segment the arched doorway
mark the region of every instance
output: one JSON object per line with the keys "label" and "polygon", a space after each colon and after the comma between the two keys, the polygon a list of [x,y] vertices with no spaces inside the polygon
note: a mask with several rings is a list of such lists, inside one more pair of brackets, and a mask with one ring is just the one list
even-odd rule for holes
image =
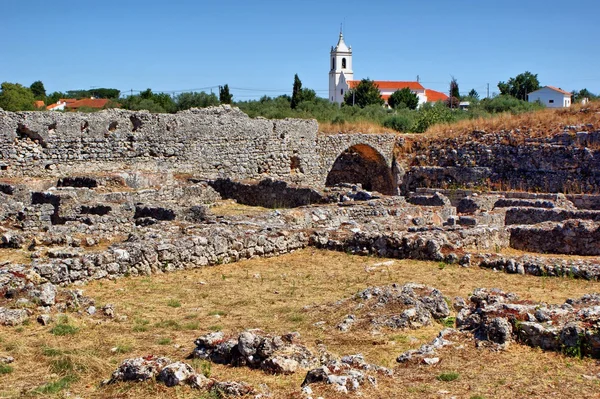
{"label": "arched doorway", "polygon": [[342,183],[360,183],[365,190],[379,192],[383,194],[392,195],[396,194],[396,190],[394,186],[391,170],[387,165],[383,156],[376,150],[370,146],[365,144],[358,144],[347,149],[337,157],[326,179],[326,186],[332,186]]}

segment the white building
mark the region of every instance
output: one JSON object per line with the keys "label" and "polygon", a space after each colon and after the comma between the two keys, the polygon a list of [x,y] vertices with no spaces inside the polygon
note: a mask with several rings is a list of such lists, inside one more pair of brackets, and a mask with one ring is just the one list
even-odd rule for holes
{"label": "white building", "polygon": [[[357,86],[361,81],[355,80],[352,67],[352,48],[347,46],[344,40],[342,32],[340,32],[338,43],[335,47],[331,47],[330,58],[329,87],[329,102],[341,104],[344,100],[344,96],[348,90]],[[445,101],[449,98],[446,94],[425,88],[417,81],[373,81],[379,88],[382,97],[387,105],[387,101],[391,94],[398,90],[408,87],[419,98],[419,106],[427,102]]]}
{"label": "white building", "polygon": [[571,93],[555,87],[551,86],[546,86],[528,94],[528,102],[533,103],[538,101],[542,104],[549,108],[560,108],[569,107],[571,104]]}

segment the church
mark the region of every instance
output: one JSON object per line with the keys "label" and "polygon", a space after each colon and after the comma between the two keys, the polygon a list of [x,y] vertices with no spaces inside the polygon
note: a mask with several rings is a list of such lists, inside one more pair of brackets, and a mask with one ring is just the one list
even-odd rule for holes
{"label": "church", "polygon": [[[352,54],[352,48],[347,46],[344,40],[343,34],[341,31],[337,45],[331,48],[331,61],[329,77],[329,102],[341,104],[344,100],[345,93],[359,84],[361,80],[354,80]],[[413,93],[417,95],[419,102],[419,106],[425,103],[430,102],[446,101],[449,97],[444,93],[428,89],[422,86],[420,82],[416,81],[379,81],[375,80],[374,82],[378,87],[386,105],[391,94],[398,90],[405,88],[409,88]]]}

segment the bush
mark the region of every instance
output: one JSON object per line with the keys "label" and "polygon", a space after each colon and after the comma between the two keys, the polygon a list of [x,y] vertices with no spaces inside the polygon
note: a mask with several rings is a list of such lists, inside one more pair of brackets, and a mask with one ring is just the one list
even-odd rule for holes
{"label": "bush", "polygon": [[400,132],[409,132],[413,131],[414,127],[414,122],[413,118],[412,118],[407,115],[394,115],[386,118],[383,122],[383,126]]}
{"label": "bush", "polygon": [[545,107],[538,103],[530,103],[516,98],[509,95],[502,95],[489,99],[482,100],[480,104],[485,111],[492,113],[510,112],[516,114],[541,109]]}
{"label": "bush", "polygon": [[8,374],[13,372],[13,368],[11,366],[3,364],[0,364],[0,375],[4,374]]}
{"label": "bush", "polygon": [[50,331],[53,335],[60,336],[73,335],[77,333],[79,329],[78,328],[68,324],[57,324],[57,325],[50,330]]}
{"label": "bush", "polygon": [[438,376],[437,379],[440,381],[448,382],[456,380],[459,378],[459,373],[455,372],[446,372],[448,373],[443,373]]}

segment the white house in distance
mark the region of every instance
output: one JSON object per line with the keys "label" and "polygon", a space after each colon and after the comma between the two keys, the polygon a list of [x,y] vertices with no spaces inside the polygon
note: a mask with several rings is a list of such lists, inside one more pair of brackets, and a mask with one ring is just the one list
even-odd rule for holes
{"label": "white house in distance", "polygon": [[[329,86],[329,102],[341,104],[344,100],[344,96],[348,90],[357,86],[361,80],[354,80],[354,76],[352,66],[352,48],[347,46],[344,40],[342,32],[340,32],[338,43],[335,47],[331,46],[330,59]],[[418,81],[373,81],[379,88],[382,97],[387,105],[387,101],[391,94],[396,91],[407,87],[419,98],[419,106],[427,102],[447,101],[448,96],[444,93],[424,88]]]}
{"label": "white house in distance", "polygon": [[528,94],[528,102],[533,103],[538,101],[542,104],[549,108],[562,108],[571,106],[571,98],[572,94],[559,88],[551,86],[545,86],[541,88]]}

